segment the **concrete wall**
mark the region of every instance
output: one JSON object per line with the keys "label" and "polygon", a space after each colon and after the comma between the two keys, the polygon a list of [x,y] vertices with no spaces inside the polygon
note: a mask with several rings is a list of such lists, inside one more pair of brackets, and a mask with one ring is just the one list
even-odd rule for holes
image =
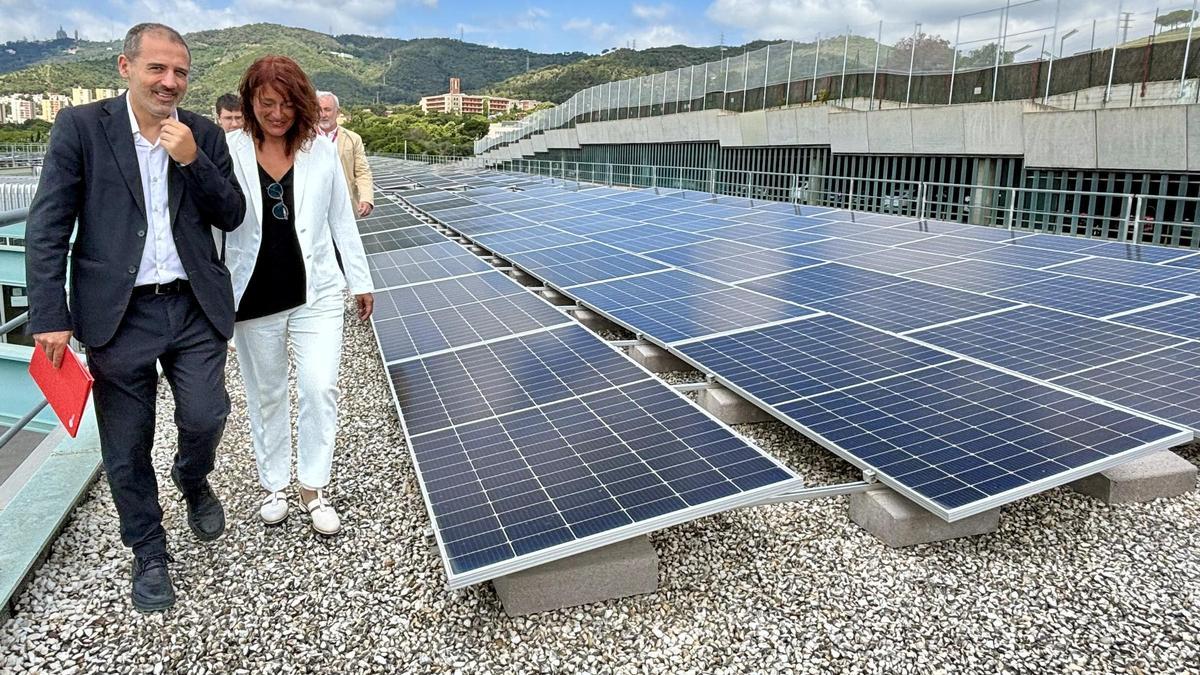
{"label": "concrete wall", "polygon": [[828,106],[810,106],[744,113],[713,110],[646,118],[579,124],[575,129],[551,130],[492,153],[491,157],[525,157],[555,149],[575,149],[583,145],[691,142],[717,142],[723,147],[793,146],[829,146],[834,154],[1014,156],[1023,156],[1027,167],[1167,171],[1200,171],[1200,104],[1066,111],[1026,101],[1001,102],[864,111]]}

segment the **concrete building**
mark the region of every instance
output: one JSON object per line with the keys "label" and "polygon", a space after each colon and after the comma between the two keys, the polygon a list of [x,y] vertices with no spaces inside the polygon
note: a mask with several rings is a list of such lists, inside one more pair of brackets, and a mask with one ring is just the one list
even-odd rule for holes
{"label": "concrete building", "polygon": [[459,78],[451,77],[449,92],[440,95],[423,97],[419,102],[423,112],[437,112],[455,114],[500,114],[513,110],[532,110],[539,102],[532,100],[517,100],[500,97],[469,95],[461,93],[461,83]]}
{"label": "concrete building", "polygon": [[70,101],[66,96],[50,94],[41,97],[39,102],[37,118],[53,123],[62,109],[70,105]]}

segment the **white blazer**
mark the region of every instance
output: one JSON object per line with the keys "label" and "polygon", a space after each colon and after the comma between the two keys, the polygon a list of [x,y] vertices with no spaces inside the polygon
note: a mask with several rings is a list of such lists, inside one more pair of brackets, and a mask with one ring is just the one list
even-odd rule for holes
{"label": "white blazer", "polygon": [[[306,301],[309,305],[322,296],[349,286],[353,294],[372,292],[373,286],[336,147],[325,138],[312,139],[310,149],[297,151],[294,165],[293,182],[296,233],[306,272]],[[262,193],[253,139],[240,129],[226,135],[236,178],[247,200],[247,211],[242,225],[226,235],[225,262],[231,274],[235,306],[239,305],[254,269],[262,240]],[[333,246],[334,241],[341,254],[345,275],[339,270]]]}

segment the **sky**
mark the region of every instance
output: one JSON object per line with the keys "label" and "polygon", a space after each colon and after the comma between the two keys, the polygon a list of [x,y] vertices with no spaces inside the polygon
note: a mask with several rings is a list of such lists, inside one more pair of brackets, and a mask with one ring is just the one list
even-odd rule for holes
{"label": "sky", "polygon": [[[281,23],[334,34],[353,33],[401,38],[461,36],[465,41],[506,48],[524,48],[539,52],[582,51],[595,54],[612,47],[648,47],[684,44],[693,46],[738,45],[757,39],[790,39],[810,41],[817,37],[852,33],[874,37],[882,20],[885,44],[912,33],[918,21],[923,32],[940,34],[953,43],[956,31],[964,44],[993,40],[999,29],[1003,0],[907,0],[903,2],[872,0],[677,0],[632,2],[621,0],[250,0],[0,0],[0,41],[51,38],[59,25],[90,40],[119,39],[130,25],[143,21],[162,21],[184,32],[263,22]],[[1057,14],[1060,36],[1076,29],[1065,51],[1088,49],[1093,19],[1097,20],[1096,46],[1112,43],[1118,29],[1118,3],[1089,0],[1014,0],[1007,24],[1015,42],[1052,43]],[[1133,12],[1127,38],[1144,35],[1151,29],[1158,4],[1153,0],[1123,0],[1121,10]],[[1162,5],[1160,12],[1192,7],[1188,4]]]}

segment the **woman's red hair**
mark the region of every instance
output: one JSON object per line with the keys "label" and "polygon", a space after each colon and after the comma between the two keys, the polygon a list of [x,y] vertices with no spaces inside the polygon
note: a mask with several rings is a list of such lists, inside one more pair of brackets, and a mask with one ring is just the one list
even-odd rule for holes
{"label": "woman's red hair", "polygon": [[285,56],[269,55],[257,59],[245,73],[238,88],[243,110],[243,129],[260,145],[265,139],[264,133],[254,113],[254,100],[263,86],[272,85],[286,101],[290,101],[294,107],[294,117],[292,127],[285,133],[285,144],[289,156],[307,147],[316,134],[317,125],[319,121],[319,106],[314,86],[308,77],[295,61]]}

